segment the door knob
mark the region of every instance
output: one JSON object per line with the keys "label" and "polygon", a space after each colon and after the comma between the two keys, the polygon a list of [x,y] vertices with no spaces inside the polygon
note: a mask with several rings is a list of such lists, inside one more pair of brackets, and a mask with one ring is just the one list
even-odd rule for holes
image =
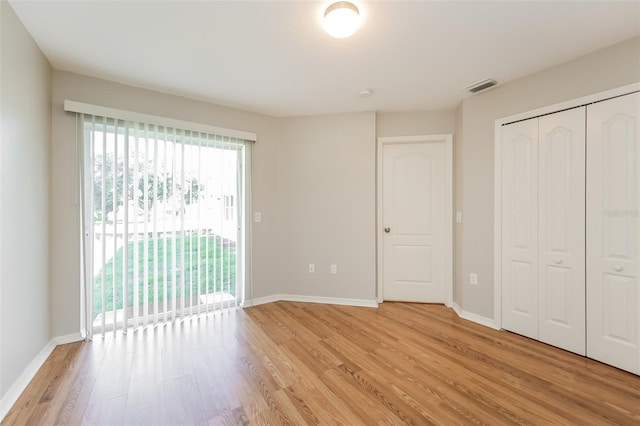
{"label": "door knob", "polygon": [[618,272],[622,272],[624,268],[620,265],[616,265],[614,268],[615,271]]}
{"label": "door knob", "polygon": [[389,227],[385,227],[387,228],[384,228],[385,233],[389,233],[390,232],[390,228]]}

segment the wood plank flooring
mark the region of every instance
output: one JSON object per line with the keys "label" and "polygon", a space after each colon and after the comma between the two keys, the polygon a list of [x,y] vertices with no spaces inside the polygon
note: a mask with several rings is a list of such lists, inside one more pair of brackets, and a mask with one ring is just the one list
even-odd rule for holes
{"label": "wood plank flooring", "polygon": [[275,303],[194,318],[167,325],[97,337],[90,343],[81,342],[57,347],[1,425],[160,425],[333,424],[356,425],[391,424],[483,424],[492,425],[513,424],[640,425],[640,377],[505,331],[495,331],[456,317],[454,312],[440,305],[384,303],[378,309],[286,302]]}

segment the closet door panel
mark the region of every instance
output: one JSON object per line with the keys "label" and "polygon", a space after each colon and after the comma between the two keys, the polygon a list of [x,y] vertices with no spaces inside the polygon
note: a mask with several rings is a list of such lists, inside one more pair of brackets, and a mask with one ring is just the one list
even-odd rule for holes
{"label": "closet door panel", "polygon": [[538,174],[538,154],[537,150],[538,130],[538,119],[532,119],[502,127],[502,260],[502,324],[505,329],[533,338],[538,338],[538,267],[537,263],[538,237],[538,210],[537,206]]}
{"label": "closet door panel", "polygon": [[587,356],[640,375],[640,295],[638,271],[640,256],[640,95],[636,93],[587,106],[587,191]]}
{"label": "closet door panel", "polygon": [[540,117],[539,122],[539,266],[539,340],[564,349],[584,355],[586,350],[585,333],[585,111],[583,107]]}

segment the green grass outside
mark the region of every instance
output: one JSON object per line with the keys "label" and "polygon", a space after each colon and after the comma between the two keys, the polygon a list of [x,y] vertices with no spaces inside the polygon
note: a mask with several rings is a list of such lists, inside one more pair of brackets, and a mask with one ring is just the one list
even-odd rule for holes
{"label": "green grass outside", "polygon": [[[144,289],[146,284],[148,291],[147,303],[152,304],[155,296],[154,288],[155,284],[154,269],[157,263],[158,301],[162,303],[165,299],[165,284],[167,289],[166,297],[169,302],[173,297],[173,271],[176,270],[176,286],[175,297],[182,297],[182,281],[184,276],[184,290],[186,298],[198,293],[198,286],[201,294],[225,291],[235,295],[236,279],[236,257],[235,244],[218,236],[188,236],[175,238],[175,243],[172,238],[158,238],[148,240],[148,258],[144,256],[145,249],[143,240],[138,242],[138,292],[140,305],[144,304]],[[114,258],[116,269],[115,279],[116,301],[116,309],[123,309],[123,266],[124,247],[120,247],[115,255],[105,266],[105,311],[113,311],[113,289],[114,277],[113,272]],[[128,283],[127,306],[133,306],[134,296],[134,241],[129,241],[127,248],[127,267]],[[94,276],[94,317],[102,311],[102,270]],[[144,282],[144,265],[148,264],[148,281]],[[174,252],[176,258],[174,267],[173,258]],[[157,260],[155,254],[157,242]],[[165,275],[165,257],[167,263]],[[200,272],[198,275],[198,265],[200,265]]]}

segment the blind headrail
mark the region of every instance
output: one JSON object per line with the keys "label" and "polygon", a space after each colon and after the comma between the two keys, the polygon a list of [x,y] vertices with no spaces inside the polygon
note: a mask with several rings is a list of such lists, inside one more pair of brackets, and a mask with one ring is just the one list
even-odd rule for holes
{"label": "blind headrail", "polygon": [[83,103],[70,100],[64,100],[64,109],[65,111],[85,114],[142,123],[169,127],[182,130],[188,130],[241,139],[253,142],[257,141],[257,135],[254,133],[237,130],[218,127],[206,124],[186,121],[159,116],[101,106]]}

